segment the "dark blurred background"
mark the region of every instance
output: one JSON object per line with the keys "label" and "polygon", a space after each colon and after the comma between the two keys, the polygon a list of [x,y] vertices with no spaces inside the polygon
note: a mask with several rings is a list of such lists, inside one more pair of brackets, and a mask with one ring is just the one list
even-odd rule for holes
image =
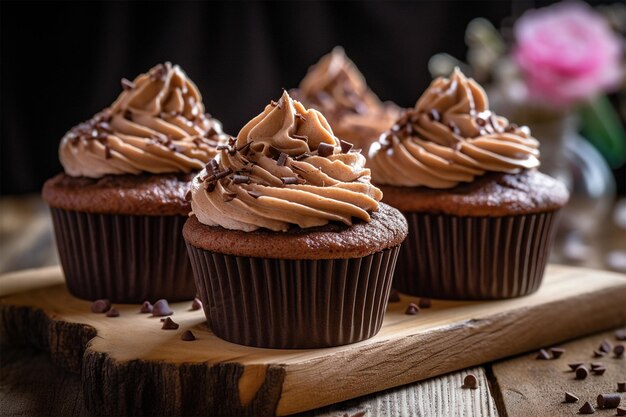
{"label": "dark blurred background", "polygon": [[[86,3],[70,2],[65,3],[1,2],[1,116],[0,120],[1,194],[37,193],[45,180],[61,170],[57,155],[58,141],[68,129],[111,103],[120,92],[120,77],[133,78],[157,63],[168,60],[181,65],[202,92],[206,109],[223,122],[226,131],[234,134],[271,99],[276,99],[283,88],[295,87],[311,65],[336,45],[343,45],[348,55],[364,74],[370,87],[384,100],[392,100],[402,106],[411,106],[430,81],[427,62],[433,54],[443,51],[462,59],[465,55],[464,33],[469,20],[482,15],[496,25],[509,16],[519,17],[526,9],[553,3],[540,1],[508,1],[458,2],[431,1],[427,2],[215,2],[159,3],[137,2]],[[619,193],[624,193],[624,168],[615,171]]]}

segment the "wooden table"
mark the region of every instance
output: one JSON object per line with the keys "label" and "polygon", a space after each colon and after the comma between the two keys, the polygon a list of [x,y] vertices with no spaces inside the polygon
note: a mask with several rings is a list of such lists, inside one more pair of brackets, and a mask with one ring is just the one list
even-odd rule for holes
{"label": "wooden table", "polygon": [[[611,331],[565,343],[566,354],[559,360],[544,361],[535,359],[536,351],[520,356],[393,389],[301,414],[306,416],[545,416],[575,415],[586,400],[595,405],[595,397],[602,392],[611,392],[617,381],[626,379],[626,359],[602,358],[608,371],[602,376],[591,376],[584,381],[576,381],[568,370],[567,363],[578,361],[591,362],[593,350],[606,338],[615,342]],[[54,366],[46,353],[27,348],[19,348],[2,344],[0,351],[0,416],[87,416],[92,414],[85,408],[82,394],[80,376],[66,372]],[[0,200],[0,270],[15,269],[54,264],[56,260],[49,217],[45,208],[37,197]],[[477,390],[461,389],[463,379],[469,372],[477,376],[480,385]],[[563,404],[564,391],[570,391],[582,398],[577,404]],[[622,242],[620,235],[612,234],[609,240]],[[603,410],[601,415],[615,415],[614,411]],[[549,326],[551,323],[537,323],[538,326]],[[623,313],[626,321],[626,305]]]}

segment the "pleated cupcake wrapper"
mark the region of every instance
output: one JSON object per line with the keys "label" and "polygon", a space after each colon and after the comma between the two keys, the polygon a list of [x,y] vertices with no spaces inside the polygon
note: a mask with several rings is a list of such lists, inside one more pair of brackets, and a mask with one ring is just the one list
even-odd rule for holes
{"label": "pleated cupcake wrapper", "polygon": [[540,286],[553,241],[558,211],[535,214],[500,217],[460,217],[419,213],[404,213],[409,225],[409,234],[401,249],[393,285],[399,291],[410,295],[448,299],[485,300],[519,297],[536,291]]}
{"label": "pleated cupcake wrapper", "polygon": [[357,342],[374,336],[381,328],[386,307],[399,247],[388,249],[362,258],[346,259],[302,260],[289,260],[232,256],[208,251],[196,247],[187,242],[197,288],[203,304],[208,322],[214,333],[225,340],[244,345],[271,348],[312,348],[336,346]]}
{"label": "pleated cupcake wrapper", "polygon": [[196,292],[191,268],[181,230],[187,217],[181,216],[140,216],[85,213],[51,208],[57,246],[67,285],[70,293],[79,298],[88,300],[107,299],[119,303],[140,303],[146,300],[153,302],[161,298],[176,301],[193,299]]}

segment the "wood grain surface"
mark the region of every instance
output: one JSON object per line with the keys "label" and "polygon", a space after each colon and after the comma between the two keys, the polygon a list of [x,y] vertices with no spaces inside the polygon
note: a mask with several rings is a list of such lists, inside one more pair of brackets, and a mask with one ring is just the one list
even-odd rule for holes
{"label": "wood grain surface", "polygon": [[[1,282],[11,283],[1,300],[3,339],[22,339],[49,350],[55,362],[75,371],[80,361],[86,401],[90,409],[111,415],[146,413],[167,415],[176,414],[190,415],[209,410],[219,414],[283,415],[311,409],[453,371],[622,324],[625,319],[621,309],[626,303],[626,282],[621,275],[598,271],[553,266],[548,269],[545,283],[538,293],[521,299],[481,303],[433,301],[433,307],[413,317],[403,314],[407,302],[417,300],[407,297],[390,306],[382,331],[371,340],[338,348],[311,350],[273,350],[243,347],[223,341],[210,334],[199,311],[189,311],[189,303],[175,304],[173,319],[182,326],[176,331],[162,331],[160,321],[138,313],[138,306],[117,306],[122,316],[109,318],[89,312],[89,303],[75,299],[66,292],[60,273],[50,269],[3,277]],[[194,342],[182,342],[179,334],[191,328],[199,339]],[[82,354],[80,341],[92,337],[93,328],[98,333]],[[22,292],[30,287],[31,278],[38,289]],[[552,326],[537,326],[542,320]]]}
{"label": "wood grain surface", "polygon": [[[597,395],[604,393],[616,393],[617,382],[626,382],[626,356],[617,357],[612,353],[598,359],[593,353],[603,340],[607,340],[613,345],[626,343],[615,339],[614,332],[610,331],[561,345],[566,351],[561,358],[554,360],[536,360],[536,352],[523,355],[516,359],[494,364],[492,370],[501,395],[500,399],[508,417],[547,416],[566,416],[577,415],[580,408],[587,400],[597,409]],[[607,370],[601,376],[590,373],[585,380],[577,380],[568,363],[585,363],[590,370],[590,362],[602,363]],[[579,401],[575,403],[564,403],[565,392],[569,392],[579,397]],[[598,415],[615,415],[615,410],[598,410]],[[626,405],[626,393],[622,393],[622,405]],[[626,303],[621,310],[626,322]]]}

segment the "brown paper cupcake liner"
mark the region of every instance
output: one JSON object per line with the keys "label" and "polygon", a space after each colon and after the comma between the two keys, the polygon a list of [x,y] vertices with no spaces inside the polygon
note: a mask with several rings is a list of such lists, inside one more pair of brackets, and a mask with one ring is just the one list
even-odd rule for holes
{"label": "brown paper cupcake liner", "polygon": [[161,298],[176,301],[192,299],[196,293],[191,269],[182,234],[182,229],[187,217],[181,216],[137,216],[87,213],[51,208],[57,246],[67,285],[71,294],[85,300],[106,299],[119,303],[140,303],[146,300],[154,301]]}
{"label": "brown paper cupcake liner", "polygon": [[533,293],[539,288],[553,241],[558,211],[544,213],[499,217],[462,217],[416,213],[404,213],[409,225],[409,234],[401,249],[393,285],[399,291],[410,295],[437,298],[475,300],[513,298]]}
{"label": "brown paper cupcake liner", "polygon": [[379,331],[382,324],[399,249],[398,246],[361,258],[346,259],[298,260],[270,259],[233,256],[203,250],[187,243],[197,288],[204,307],[208,322],[214,333],[225,340],[244,345],[271,348],[314,348],[336,346],[357,342],[372,337]]}

